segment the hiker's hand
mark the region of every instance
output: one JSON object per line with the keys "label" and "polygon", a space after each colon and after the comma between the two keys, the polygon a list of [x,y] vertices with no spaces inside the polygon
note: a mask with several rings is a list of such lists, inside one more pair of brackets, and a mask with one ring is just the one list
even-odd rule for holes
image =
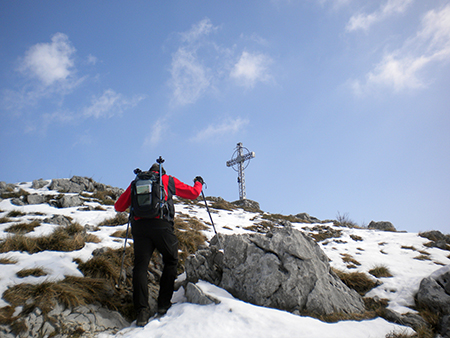
{"label": "hiker's hand", "polygon": [[195,176],[194,183],[196,182],[200,182],[203,186],[204,182],[204,181],[202,177],[201,176],[197,176],[196,178]]}

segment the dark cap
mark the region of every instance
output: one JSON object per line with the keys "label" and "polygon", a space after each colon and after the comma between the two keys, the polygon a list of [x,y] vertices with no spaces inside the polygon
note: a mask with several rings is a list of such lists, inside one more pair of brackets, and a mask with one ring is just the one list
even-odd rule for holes
{"label": "dark cap", "polygon": [[[158,163],[154,163],[151,167],[149,171],[154,171],[159,173],[159,165]],[[167,174],[166,173],[165,169],[164,168],[163,166],[161,169],[163,175]]]}

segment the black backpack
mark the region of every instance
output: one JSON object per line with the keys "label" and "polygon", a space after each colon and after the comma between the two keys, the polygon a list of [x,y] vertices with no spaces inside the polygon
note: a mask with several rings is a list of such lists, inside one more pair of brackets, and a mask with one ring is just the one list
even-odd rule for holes
{"label": "black backpack", "polygon": [[[138,171],[135,179],[131,184],[131,212],[133,216],[141,218],[155,218],[161,216],[161,201],[163,202],[162,209],[163,219],[170,221],[172,221],[174,217],[174,206],[172,197],[175,193],[175,186],[173,177],[169,176],[168,197],[166,201],[165,196],[165,190],[160,187],[160,177],[159,173],[150,171]],[[163,195],[161,199],[161,189],[163,191]]]}

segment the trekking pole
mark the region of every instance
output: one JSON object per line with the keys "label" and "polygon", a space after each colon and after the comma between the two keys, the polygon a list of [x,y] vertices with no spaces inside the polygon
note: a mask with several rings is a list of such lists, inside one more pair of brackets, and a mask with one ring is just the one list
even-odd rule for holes
{"label": "trekking pole", "polygon": [[163,164],[165,160],[160,156],[159,157],[156,161],[158,164],[159,162],[159,171],[160,189],[160,219],[164,219],[163,218],[164,209],[163,211],[164,202],[164,187],[162,183],[162,162]]}
{"label": "trekking pole", "polygon": [[218,241],[219,249],[219,250],[223,250],[223,248],[220,242],[220,239],[215,227],[211,214],[209,210],[209,208],[207,204],[203,190],[202,191],[202,196],[208,213],[213,227],[215,233]]}
{"label": "trekking pole", "polygon": [[[123,273],[123,269],[125,256],[127,240],[128,238],[129,227],[131,219],[131,212],[128,219],[128,221],[124,245],[122,258],[120,272],[119,280],[117,285],[116,286],[117,289],[121,288],[120,287],[120,283]],[[125,283],[126,279],[126,275],[125,273],[125,278],[123,279],[123,283]]]}

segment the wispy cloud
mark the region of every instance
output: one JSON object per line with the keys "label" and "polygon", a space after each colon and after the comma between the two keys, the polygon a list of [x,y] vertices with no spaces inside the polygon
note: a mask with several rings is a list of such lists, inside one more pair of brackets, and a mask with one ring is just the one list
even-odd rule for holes
{"label": "wispy cloud", "polygon": [[425,87],[427,83],[420,75],[425,68],[435,64],[448,62],[450,55],[450,5],[439,9],[431,10],[425,14],[422,20],[421,26],[416,35],[406,40],[401,48],[386,54],[374,69],[367,74],[365,84],[358,81],[353,82],[354,89],[358,93],[362,93],[366,92],[375,86],[380,86],[392,88],[396,91]]}
{"label": "wispy cloud", "polygon": [[165,118],[159,118],[153,125],[150,132],[146,137],[143,143],[143,147],[148,148],[152,148],[156,147],[162,140],[164,134],[165,135],[168,128],[167,122]]}
{"label": "wispy cloud", "polygon": [[194,137],[191,138],[191,141],[196,142],[202,142],[213,139],[216,139],[225,135],[233,135],[237,133],[242,130],[245,126],[249,124],[249,120],[240,118],[234,119],[228,119],[223,121],[219,124],[215,125],[210,125],[206,128],[197,133]]}
{"label": "wispy cloud", "polygon": [[252,88],[256,82],[266,82],[272,79],[272,78],[269,72],[269,66],[272,61],[269,57],[261,53],[251,53],[244,51],[241,55],[238,61],[234,66],[230,73],[230,77],[236,80],[237,83],[241,86]]}
{"label": "wispy cloud", "polygon": [[[191,27],[191,29],[179,34],[181,43],[173,54],[170,70],[171,77],[169,81],[172,91],[171,104],[176,105],[193,104],[208,92],[216,92],[224,82],[231,78],[235,80],[238,85],[252,87],[258,82],[267,82],[269,78],[269,66],[272,62],[271,58],[262,53],[246,51],[241,53],[236,63],[236,44],[228,48],[223,46],[214,39],[214,34],[219,31],[219,27],[213,25],[209,18],[205,18]],[[241,35],[240,39],[263,46],[268,44],[266,40],[254,34],[250,39]]]}
{"label": "wispy cloud", "polygon": [[145,96],[136,96],[131,99],[125,98],[122,94],[118,93],[111,89],[107,89],[101,96],[94,96],[91,101],[91,105],[83,109],[83,113],[84,117],[92,117],[96,118],[107,117],[111,117],[118,114],[122,114],[125,109],[135,107]]}
{"label": "wispy cloud", "polygon": [[360,13],[351,17],[345,29],[349,32],[359,30],[368,30],[372,25],[385,19],[390,16],[395,14],[399,14],[403,13],[414,0],[389,0],[381,6],[378,10],[370,14]]}

